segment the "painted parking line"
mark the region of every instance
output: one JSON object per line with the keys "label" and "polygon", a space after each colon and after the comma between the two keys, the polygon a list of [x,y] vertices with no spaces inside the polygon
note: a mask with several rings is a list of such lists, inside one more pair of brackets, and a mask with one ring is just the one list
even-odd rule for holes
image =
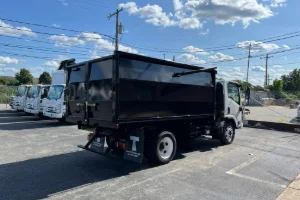
{"label": "painted parking line", "polygon": [[274,185],[282,188],[286,188],[287,186],[283,184],[279,184],[274,182],[264,180],[249,176],[237,173],[237,172],[246,167],[252,164],[260,159],[268,153],[266,152],[263,153],[241,164],[226,172],[228,174],[232,175],[249,180],[253,181],[267,184],[272,185]]}

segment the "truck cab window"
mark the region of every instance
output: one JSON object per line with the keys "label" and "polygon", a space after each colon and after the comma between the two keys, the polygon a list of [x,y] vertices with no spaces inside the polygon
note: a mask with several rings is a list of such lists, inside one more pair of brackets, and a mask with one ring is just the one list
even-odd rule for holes
{"label": "truck cab window", "polygon": [[228,83],[228,98],[232,99],[234,101],[238,104],[240,104],[240,99],[239,88],[236,84],[230,83]]}

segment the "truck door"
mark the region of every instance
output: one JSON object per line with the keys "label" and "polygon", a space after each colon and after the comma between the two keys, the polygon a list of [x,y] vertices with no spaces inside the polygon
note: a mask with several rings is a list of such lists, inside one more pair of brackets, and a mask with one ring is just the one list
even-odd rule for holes
{"label": "truck door", "polygon": [[85,124],[86,120],[86,90],[85,86],[86,76],[86,66],[84,65],[78,65],[78,66],[68,69],[69,76],[67,86],[68,90],[67,94],[68,106],[68,112],[67,114],[69,119],[74,122],[79,122],[79,121],[83,124]]}
{"label": "truck door", "polygon": [[89,74],[87,84],[87,112],[87,121],[91,126],[99,121],[112,121],[112,73],[113,59],[108,59],[106,60],[98,60],[89,64]]}
{"label": "truck door", "polygon": [[225,113],[226,117],[234,119],[238,128],[242,126],[242,112],[241,105],[240,90],[238,84],[232,83],[233,82],[229,82],[227,85],[227,101],[225,109]]}

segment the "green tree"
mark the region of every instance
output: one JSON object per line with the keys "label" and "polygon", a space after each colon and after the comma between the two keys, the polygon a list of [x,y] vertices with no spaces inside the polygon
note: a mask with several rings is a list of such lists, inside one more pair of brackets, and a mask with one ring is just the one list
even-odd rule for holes
{"label": "green tree", "polygon": [[44,84],[51,84],[51,80],[52,81],[50,73],[46,72],[44,72],[40,75],[39,79],[39,83]]}
{"label": "green tree", "polygon": [[252,88],[252,84],[251,83],[239,80],[237,80],[237,81],[243,90],[245,90],[247,87]]}
{"label": "green tree", "polygon": [[28,70],[24,68],[21,68],[23,69],[19,69],[21,70],[15,74],[15,77],[19,84],[29,84],[33,83],[33,77],[29,70]]}
{"label": "green tree", "polygon": [[286,91],[290,91],[295,92],[300,91],[300,69],[295,69],[288,75],[284,75],[281,77],[283,84],[283,90]]}
{"label": "green tree", "polygon": [[283,91],[282,93],[283,87],[283,81],[281,80],[275,79],[273,82],[273,90],[275,94],[275,98],[276,98],[278,99],[283,97]]}
{"label": "green tree", "polygon": [[7,80],[5,78],[1,77],[0,78],[0,85],[6,85],[7,84]]}

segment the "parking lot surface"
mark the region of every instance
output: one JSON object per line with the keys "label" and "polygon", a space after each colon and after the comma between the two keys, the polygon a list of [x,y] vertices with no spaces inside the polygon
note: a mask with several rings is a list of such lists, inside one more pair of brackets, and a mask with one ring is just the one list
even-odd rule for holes
{"label": "parking lot surface", "polygon": [[41,119],[35,116],[27,116],[23,113],[3,108],[0,111],[0,199],[41,199],[45,198],[54,199],[170,199],[223,199],[234,200],[263,199],[272,200],[277,198],[295,178],[300,173],[300,135],[296,134],[246,128],[237,131],[235,140],[232,145],[222,146],[216,141],[201,138],[194,141],[190,150],[179,150],[175,160],[165,166],[152,166],[148,164],[137,164],[122,160],[113,160],[93,153],[80,150],[75,146],[86,143],[87,132],[78,130],[76,125],[62,124],[55,120]]}

